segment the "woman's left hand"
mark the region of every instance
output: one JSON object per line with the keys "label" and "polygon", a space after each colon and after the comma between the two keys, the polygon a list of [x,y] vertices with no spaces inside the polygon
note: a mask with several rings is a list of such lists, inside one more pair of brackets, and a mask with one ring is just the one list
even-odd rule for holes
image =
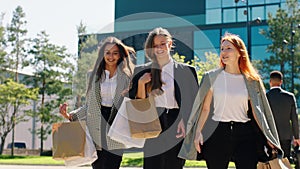
{"label": "woman's left hand", "polygon": [[181,137],[185,138],[185,133],[186,135],[185,131],[185,127],[183,119],[181,119],[177,127],[177,133],[176,138],[181,138]]}

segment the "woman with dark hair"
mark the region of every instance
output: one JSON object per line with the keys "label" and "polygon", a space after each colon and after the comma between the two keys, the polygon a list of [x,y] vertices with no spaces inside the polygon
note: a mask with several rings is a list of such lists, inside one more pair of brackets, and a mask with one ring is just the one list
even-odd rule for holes
{"label": "woman with dark hair", "polygon": [[220,68],[205,73],[201,81],[199,88],[188,123],[187,130],[188,134],[179,153],[179,157],[191,160],[196,160],[199,156],[196,152],[201,153],[209,169],[227,169],[230,161],[235,162],[236,169],[256,169],[260,154],[259,152],[264,152],[264,147],[269,147],[278,151],[278,155],[282,155],[281,149],[275,124],[262,81],[259,75],[251,63],[244,43],[238,35],[227,33],[221,38],[220,53]]}
{"label": "woman with dark hair", "polygon": [[155,104],[157,109],[162,129],[162,133],[156,138],[146,140],[144,148],[144,169],[182,169],[185,161],[177,157],[179,151],[184,137],[185,137],[185,124],[191,110],[192,104],[194,100],[196,92],[198,88],[198,82],[195,68],[185,64],[179,63],[173,60],[170,53],[173,46],[173,42],[172,37],[166,29],[160,28],[156,28],[150,32],[146,40],[145,47],[146,56],[151,60],[151,62],[135,67],[134,76],[132,82],[132,86],[129,92],[130,99],[140,99],[148,97],[150,94],[154,95]]}
{"label": "woman with dark hair", "polygon": [[94,162],[92,164],[93,169],[118,169],[122,160],[123,150],[122,150],[125,146],[107,137],[107,128],[111,125],[122,102],[125,94],[128,90],[133,68],[133,65],[131,61],[131,54],[135,54],[133,48],[126,46],[118,39],[114,37],[107,37],[100,45],[97,60],[92,71],[88,73],[88,85],[86,95],[86,104],[83,106],[67,114],[67,105],[66,103],[60,106],[60,112],[63,116],[71,121],[81,120],[85,120],[94,143],[97,150],[98,159]]}

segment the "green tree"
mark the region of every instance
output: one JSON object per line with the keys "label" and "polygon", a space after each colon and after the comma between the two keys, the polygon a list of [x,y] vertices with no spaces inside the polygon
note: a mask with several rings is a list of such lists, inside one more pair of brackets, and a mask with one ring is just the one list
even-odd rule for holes
{"label": "green tree", "polygon": [[[0,99],[0,140],[1,138],[0,147],[0,155],[2,154],[6,138],[9,132],[11,132],[14,128],[14,126],[21,122],[26,121],[24,110],[21,111],[22,108],[23,110],[25,105],[29,105],[31,102],[31,100],[36,100],[38,95],[38,90],[36,89],[31,89],[27,88],[24,84],[17,83],[10,79],[8,79],[5,83],[1,84],[0,85],[0,94],[1,92]],[[13,113],[12,111],[13,108]]]}
{"label": "green tree", "polygon": [[[19,69],[22,68],[25,63],[25,59],[27,55],[27,52],[25,47],[27,39],[26,38],[27,30],[25,27],[27,22],[25,19],[25,14],[21,6],[17,6],[17,8],[13,12],[13,16],[11,21],[6,30],[7,36],[7,44],[9,51],[7,55],[6,62],[8,63],[7,67],[11,69],[14,74],[14,78],[17,83],[19,82],[18,75]],[[12,144],[14,144],[14,138],[15,130],[13,127],[12,131]],[[14,107],[13,114],[17,114],[17,109],[18,108]],[[12,147],[11,152],[12,157],[14,154],[14,148]],[[14,117],[13,120],[15,119]],[[12,126],[14,127],[15,125]]]}
{"label": "green tree", "polygon": [[88,71],[92,69],[95,63],[97,56],[97,48],[94,46],[97,46],[98,42],[96,36],[97,35],[86,35],[86,27],[81,21],[80,24],[77,28],[78,35],[81,43],[79,45],[79,54],[77,62],[77,69],[74,76],[73,81],[74,90],[73,91],[76,99],[75,108],[76,108],[80,107],[83,103],[82,104],[82,100],[84,100],[84,97],[86,90],[87,75]]}
{"label": "green tree", "polygon": [[[292,49],[292,40],[295,47],[295,51],[299,51],[300,33],[300,29],[296,30],[292,39],[292,30],[297,29],[296,24],[300,24],[300,10],[298,6],[298,0],[287,0],[287,4],[288,10],[282,9],[278,9],[274,17],[270,12],[268,15],[268,21],[267,19],[268,26],[268,30],[261,30],[260,33],[273,42],[267,48],[267,52],[273,53],[270,57],[266,59],[262,62],[262,74],[268,75],[270,71],[275,70],[280,70],[284,75],[284,87],[299,96],[299,91],[295,90],[296,91],[291,91],[291,77],[292,73],[291,64],[293,58],[295,67],[294,72],[300,72],[300,52],[294,52],[294,58],[291,57]],[[300,77],[300,73],[295,73],[294,78],[295,76],[295,82],[299,81]],[[297,83],[295,89],[297,89],[300,87]]]}
{"label": "green tree", "polygon": [[33,57],[30,61],[30,65],[34,68],[34,75],[31,80],[33,86],[39,88],[39,92],[41,99],[38,108],[37,107],[38,112],[33,112],[32,116],[35,116],[41,124],[40,128],[37,129],[37,133],[39,134],[40,142],[40,148],[42,154],[43,150],[43,142],[51,132],[51,125],[59,119],[60,119],[59,113],[55,111],[61,102],[62,103],[72,92],[71,87],[72,77],[72,73],[74,69],[74,65],[71,62],[73,58],[71,55],[66,52],[66,48],[55,45],[49,42],[49,35],[47,35],[45,31],[43,31],[37,35],[37,37],[32,40],[32,48],[29,53],[33,55]]}
{"label": "green tree", "polygon": [[3,17],[4,17],[4,13],[3,12],[0,16],[0,81],[1,83],[4,79],[4,78],[3,74],[6,66],[5,58],[6,54],[5,47],[5,42],[6,40],[4,34],[5,36],[5,29],[2,25]]}
{"label": "green tree", "polygon": [[25,59],[27,55],[26,47],[25,46],[28,39],[26,38],[27,30],[25,27],[27,22],[25,19],[25,14],[21,6],[17,6],[17,7],[13,13],[13,16],[11,21],[7,28],[7,43],[9,46],[10,51],[7,56],[8,56],[7,60],[8,64],[13,71],[14,69],[15,73],[14,78],[17,83],[18,81],[18,72],[21,67],[22,69],[25,64],[26,64]]}
{"label": "green tree", "polygon": [[[199,82],[202,78],[203,74],[207,71],[218,68],[219,66],[219,56],[215,53],[209,52],[205,52],[205,59],[203,60],[199,60],[201,59],[195,56],[194,59],[195,60],[189,61],[186,63],[193,66],[195,66],[197,73]],[[186,56],[181,56],[177,53],[173,55],[174,60],[184,63],[185,57]]]}

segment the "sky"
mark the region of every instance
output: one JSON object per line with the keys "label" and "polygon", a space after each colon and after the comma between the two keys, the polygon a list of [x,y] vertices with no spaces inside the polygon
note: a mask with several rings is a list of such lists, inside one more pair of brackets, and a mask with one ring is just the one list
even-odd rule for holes
{"label": "sky", "polygon": [[35,38],[38,33],[45,31],[49,36],[50,42],[60,46],[65,46],[70,54],[77,54],[77,47],[78,39],[76,26],[78,26],[81,21],[87,26],[87,33],[107,33],[113,31],[114,11],[114,0],[86,0],[82,1],[76,0],[0,0],[0,13],[5,13],[4,17],[3,26],[5,26],[11,21],[13,12],[19,4],[22,8],[26,15],[25,19],[27,22],[26,27],[28,31],[28,37]]}

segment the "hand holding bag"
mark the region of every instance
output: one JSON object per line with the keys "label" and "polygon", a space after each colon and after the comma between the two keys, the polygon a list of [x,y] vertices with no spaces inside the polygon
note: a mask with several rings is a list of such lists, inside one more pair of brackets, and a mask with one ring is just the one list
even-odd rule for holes
{"label": "hand holding bag", "polygon": [[141,148],[144,146],[145,140],[144,138],[132,138],[130,132],[128,119],[126,109],[126,102],[130,100],[129,98],[125,97],[121,105],[113,122],[111,126],[107,135],[112,139],[123,144],[124,144],[125,148],[130,148],[132,147]]}
{"label": "hand holding bag", "polygon": [[86,125],[86,121],[74,121],[76,122],[57,123],[53,124],[52,127],[53,150],[53,159],[60,160],[65,160],[65,166],[78,166],[88,164],[90,164],[97,159],[97,153],[91,136]]}
{"label": "hand holding bag", "polygon": [[292,169],[292,168],[287,158],[281,158],[283,159],[277,158],[275,158],[265,163],[263,162],[258,162],[257,169]]}
{"label": "hand holding bag", "polygon": [[148,98],[142,99],[138,99],[130,100],[126,102],[126,107],[131,135],[132,138],[153,138],[158,137],[158,136],[161,132],[162,131],[159,119],[154,100],[154,96],[150,94]]}

